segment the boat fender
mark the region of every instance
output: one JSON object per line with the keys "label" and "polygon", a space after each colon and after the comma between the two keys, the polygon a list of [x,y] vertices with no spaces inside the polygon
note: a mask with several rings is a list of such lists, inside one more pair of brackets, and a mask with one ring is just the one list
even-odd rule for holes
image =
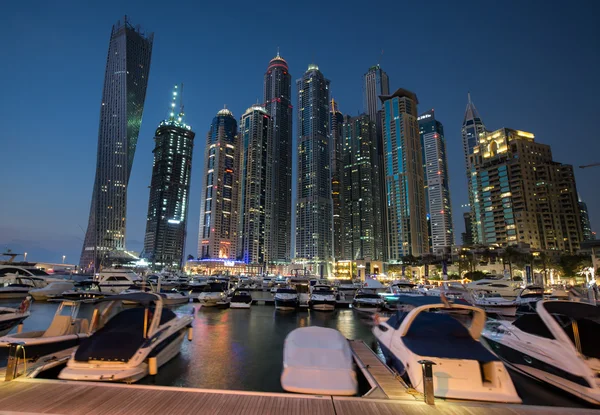
{"label": "boat fender", "polygon": [[190,325],[190,327],[188,327],[188,331],[187,335],[188,341],[192,341],[193,339],[193,329]]}
{"label": "boat fender", "polygon": [[157,374],[158,369],[157,364],[157,358],[155,357],[151,357],[147,359],[149,360],[148,361],[149,375],[153,376]]}
{"label": "boat fender", "polygon": [[380,321],[380,318],[379,313],[374,313],[373,320],[375,325],[379,325]]}

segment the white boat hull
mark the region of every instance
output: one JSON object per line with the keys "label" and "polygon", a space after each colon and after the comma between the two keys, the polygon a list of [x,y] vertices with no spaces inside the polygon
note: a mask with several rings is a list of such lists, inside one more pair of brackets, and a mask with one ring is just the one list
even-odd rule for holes
{"label": "white boat hull", "polygon": [[251,303],[245,303],[235,302],[231,302],[230,304],[230,308],[235,309],[250,309],[251,307]]}

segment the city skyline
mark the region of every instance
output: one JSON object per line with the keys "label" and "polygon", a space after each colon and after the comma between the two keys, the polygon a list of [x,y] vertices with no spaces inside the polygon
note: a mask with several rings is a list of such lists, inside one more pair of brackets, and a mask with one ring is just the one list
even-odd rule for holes
{"label": "city skyline", "polygon": [[[573,27],[583,41],[574,47],[552,41],[552,53],[536,48],[533,66],[521,59],[519,69],[503,76],[503,63],[491,62],[469,68],[453,65],[452,70],[442,71],[419,65],[415,69],[404,67],[399,63],[399,49],[390,44],[376,45],[359,59],[343,60],[342,55],[319,49],[312,51],[287,36],[262,45],[249,56],[241,55],[243,65],[236,65],[236,71],[243,69],[246,91],[240,90],[240,79],[230,76],[231,84],[219,83],[219,91],[197,82],[201,77],[216,76],[191,64],[189,69],[155,66],[159,52],[164,57],[175,43],[174,38],[191,33],[184,28],[172,30],[172,23],[161,26],[151,10],[130,8],[133,22],[156,33],[152,73],[130,186],[127,247],[140,252],[145,226],[153,131],[164,113],[160,96],[174,81],[184,80],[192,111],[187,117],[198,131],[205,131],[213,114],[225,103],[238,115],[259,97],[265,64],[274,55],[278,44],[296,79],[313,59],[331,79],[333,96],[339,101],[341,113],[356,115],[362,103],[361,75],[379,59],[381,48],[386,49],[380,65],[390,75],[391,89],[406,87],[418,94],[424,108],[434,107],[445,128],[450,162],[450,178],[457,236],[463,230],[459,219],[460,205],[468,202],[463,165],[457,161],[461,154],[460,130],[466,94],[470,90],[488,129],[497,129],[504,125],[516,125],[535,134],[545,144],[550,144],[561,162],[577,165],[594,162],[598,144],[591,140],[590,121],[598,106],[591,98],[596,95],[597,85],[588,74],[595,61],[586,48],[597,38],[595,28]],[[39,29],[54,34],[36,45],[28,33],[20,45],[21,51],[11,48],[7,51],[11,85],[7,85],[7,94],[17,97],[14,103],[2,103],[3,114],[17,122],[7,126],[6,136],[13,140],[9,147],[15,156],[2,167],[1,173],[12,180],[4,186],[25,202],[33,194],[44,200],[45,214],[40,214],[40,202],[8,207],[0,226],[0,245],[29,253],[29,259],[57,261],[65,253],[69,262],[75,262],[83,234],[78,226],[85,227],[97,142],[98,106],[106,48],[107,30],[123,13],[118,5],[110,5],[97,13],[98,21],[66,19],[71,16],[60,7],[50,13],[55,19],[51,25],[41,22]],[[44,85],[35,80],[30,84],[20,82],[22,69],[36,59],[44,59],[46,54],[36,48],[78,32],[83,25],[88,26],[85,53],[80,49],[84,42],[77,39],[70,51],[61,47],[49,48],[56,57],[47,57],[50,69],[60,60],[78,68],[77,74],[63,74],[50,70],[44,78]],[[598,219],[599,201],[593,189],[594,170],[576,170],[578,189],[588,206],[593,230]],[[570,120],[558,123],[550,116],[552,95],[568,86],[578,110],[562,114]],[[528,49],[515,45],[512,35],[503,40],[493,36],[489,49],[505,51],[507,63],[517,58]],[[197,163],[192,172],[190,211],[199,211],[199,179],[203,148],[198,144],[195,149]],[[485,19],[499,19],[512,15],[516,8],[489,8],[477,8]],[[470,30],[487,30],[481,24],[452,35],[452,45],[448,54],[466,44]],[[186,254],[194,254],[198,217],[191,214]],[[72,100],[78,103],[68,120],[72,128],[62,127],[64,120],[57,111]],[[36,120],[29,135],[19,135],[14,128],[23,122],[25,117]],[[557,34],[534,23],[523,29],[528,34],[543,32],[553,39]],[[32,162],[29,172],[20,172],[15,163],[25,157]],[[454,13],[448,19],[455,28],[465,23]],[[558,13],[549,9],[543,12],[551,21],[558,21]],[[551,43],[537,38],[525,41],[526,46]],[[14,5],[8,11],[11,18],[23,13]],[[15,93],[16,84],[29,97],[25,111],[23,93]],[[226,67],[217,79],[222,81],[232,74]],[[53,128],[42,134],[39,129],[51,120]],[[551,56],[557,56],[562,61],[550,69]],[[521,17],[533,12],[526,7],[518,7]],[[554,86],[552,94],[545,87],[550,81]],[[76,7],[69,13],[82,12],[86,8]],[[240,34],[236,32],[226,37],[232,41]],[[204,46],[199,49],[210,53],[212,46]],[[39,16],[33,15],[30,21],[40,23]],[[581,142],[582,148],[575,149],[572,142]],[[571,74],[568,81],[562,79],[565,71]],[[79,173],[75,175],[63,172],[70,169]],[[541,65],[545,68],[543,74],[536,71]],[[409,10],[416,19],[417,8]]]}

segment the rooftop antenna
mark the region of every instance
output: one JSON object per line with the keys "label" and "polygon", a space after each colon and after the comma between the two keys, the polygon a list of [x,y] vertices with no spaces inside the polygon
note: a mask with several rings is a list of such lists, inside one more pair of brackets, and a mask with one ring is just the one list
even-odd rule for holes
{"label": "rooftop antenna", "polygon": [[180,111],[180,115],[183,116],[184,114],[183,94],[183,92],[184,85],[182,82],[181,84],[181,88],[179,94]]}
{"label": "rooftop antenna", "polygon": [[470,91],[468,91],[468,103],[469,105],[472,104],[471,98]]}
{"label": "rooftop antenna", "polygon": [[280,49],[278,45],[277,48],[277,57],[280,57]]}
{"label": "rooftop antenna", "polygon": [[172,95],[172,101],[170,105],[169,120],[172,121],[175,119],[175,109],[178,91],[177,90],[178,86],[176,85],[175,84],[174,89]]}

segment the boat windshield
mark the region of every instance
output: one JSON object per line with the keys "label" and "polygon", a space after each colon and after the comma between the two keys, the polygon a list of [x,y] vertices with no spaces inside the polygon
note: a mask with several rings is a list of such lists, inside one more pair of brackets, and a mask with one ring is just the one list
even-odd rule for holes
{"label": "boat windshield", "polygon": [[219,283],[212,282],[208,284],[205,289],[205,292],[222,292],[224,291],[222,285]]}
{"label": "boat windshield", "polygon": [[357,300],[358,299],[378,299],[382,298],[380,296],[376,294],[364,293],[360,293],[356,295]]}
{"label": "boat windshield", "polygon": [[333,292],[331,288],[322,287],[318,287],[314,289],[313,293],[318,294],[333,294]]}
{"label": "boat windshield", "polygon": [[277,291],[278,295],[279,293],[284,294],[297,294],[297,291],[293,289],[281,288],[280,287]]}
{"label": "boat windshield", "polygon": [[49,276],[49,274],[43,270],[35,268],[27,268],[27,271],[31,273],[32,275],[37,276]]}

